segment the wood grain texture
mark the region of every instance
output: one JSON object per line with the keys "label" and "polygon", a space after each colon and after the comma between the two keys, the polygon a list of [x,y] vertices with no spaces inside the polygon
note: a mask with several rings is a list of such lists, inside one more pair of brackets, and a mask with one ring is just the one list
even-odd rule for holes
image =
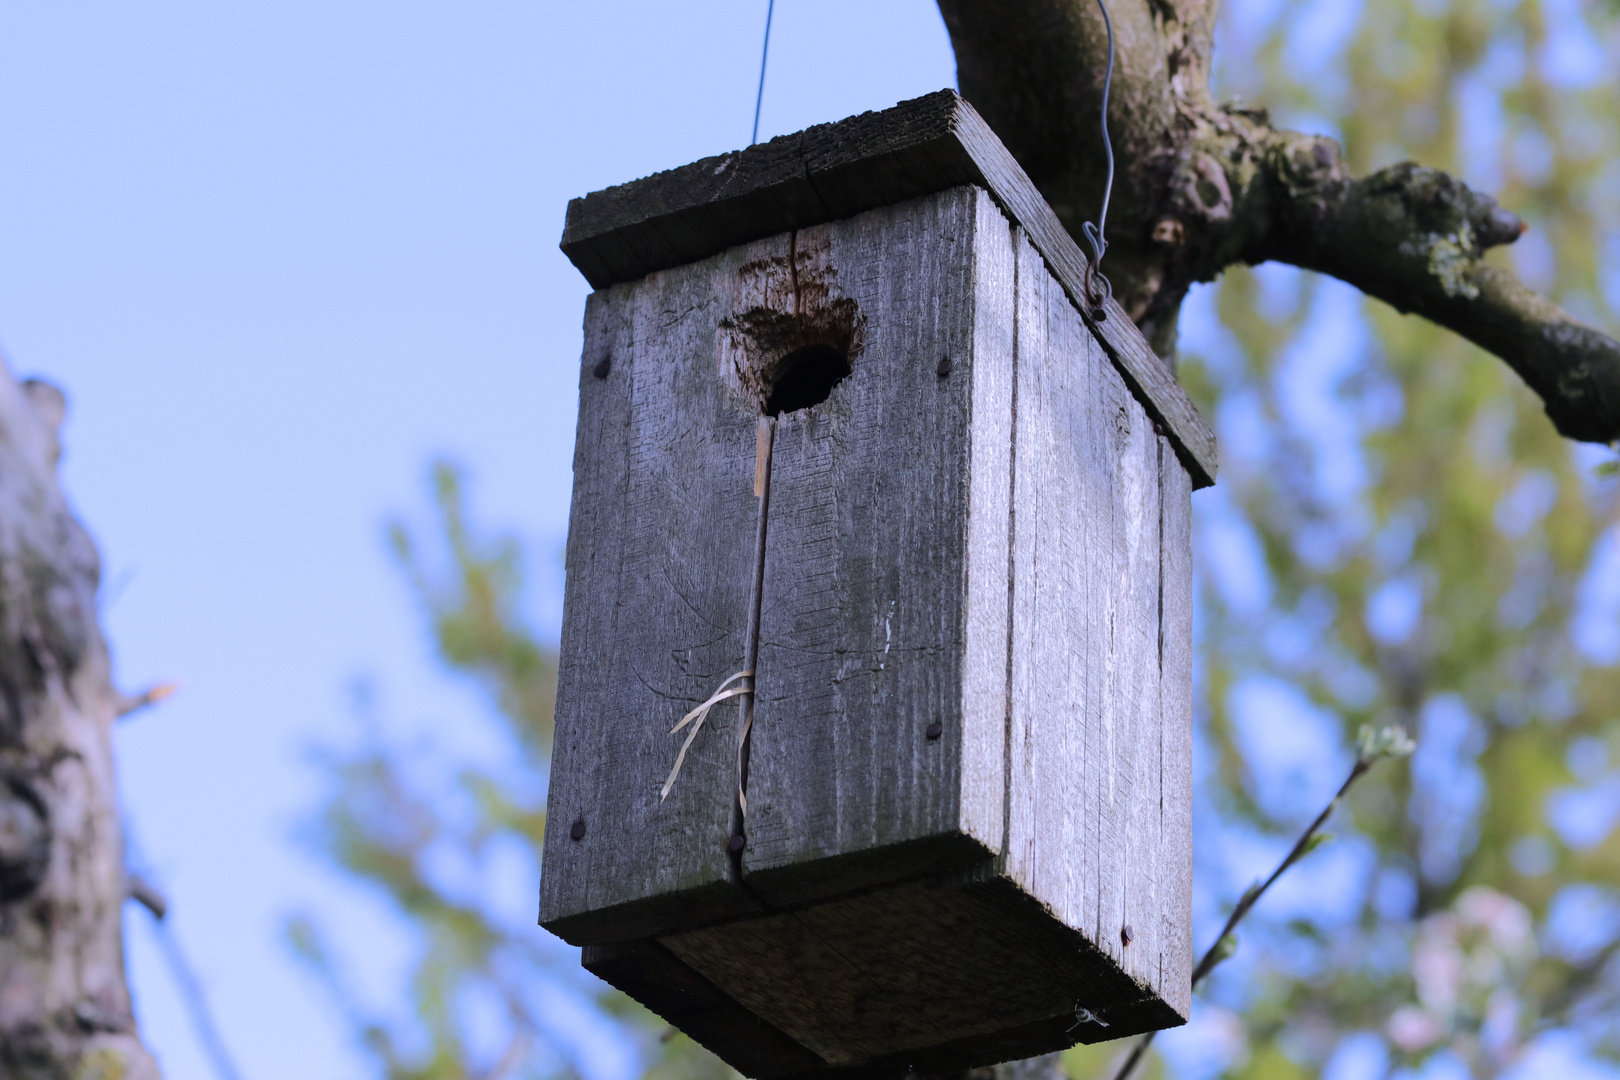
{"label": "wood grain texture", "polygon": [[[755,415],[725,391],[713,360],[720,309],[713,282],[736,267],[725,256],[592,295],[587,311],[556,722],[540,906],[541,923],[575,944],[652,932],[749,909],[748,900],[732,886],[727,844],[735,783],[738,710],[730,701],[712,709],[666,802],[658,794],[680,747],[669,728],[743,664],[757,511],[754,495]],[[584,836],[571,838],[575,822],[584,822]]]}
{"label": "wood grain texture", "polygon": [[1020,235],[1018,257],[1017,421],[1013,513],[1013,598],[1007,873],[1066,924],[1077,929],[1144,990],[1159,993],[1162,967],[1162,740],[1159,630],[1161,517],[1159,437],[1028,239]]}
{"label": "wood grain texture", "polygon": [[[863,211],[969,183],[986,188],[1012,220],[1024,228],[1063,288],[1083,308],[1084,255],[1021,167],[975,110],[954,92],[945,89],[877,113],[865,113],[601,191],[570,202],[561,248],[595,287],[601,288],[704,257],[748,241],[846,218]],[[1092,323],[1111,359],[1152,417],[1170,432],[1198,488],[1214,483],[1218,459],[1213,432],[1122,309],[1113,303],[1106,319]]]}
{"label": "wood grain texture", "polygon": [[679,1028],[701,1044],[721,1054],[744,1075],[755,1078],[824,1070],[826,1063],[810,1050],[765,1022],[653,939],[641,939],[627,942],[587,946],[582,951],[582,965]]}
{"label": "wood grain texture", "polygon": [[[555,752],[542,883],[542,921],[587,949],[592,968],[755,1077],[872,1080],[909,1069],[957,1069],[1183,1023],[1190,994],[1190,490],[1186,459],[1100,343],[1031,235],[984,189],[966,185],[763,239],[594,295],[588,308]],[[821,403],[777,417],[770,461],[742,880],[724,852],[736,782],[737,709],[715,709],[666,805],[655,795],[679,745],[667,728],[744,663],[756,548],[755,419],[786,356],[828,344],[848,351],[852,370]],[[1077,1004],[1100,1013],[1112,1026],[1073,1025]]]}
{"label": "wood grain texture", "polygon": [[1111,361],[1154,421],[1171,433],[1190,473],[1199,488],[1214,484],[1219,459],[1214,433],[1117,301],[1108,301],[1106,319],[1094,319],[1084,297],[1083,283],[1087,259],[1024,171],[983,119],[964,102],[954,131],[982,174],[986,185],[1026,233],[1052,274],[1100,341]]}
{"label": "wood grain texture", "polygon": [[1192,805],[1193,783],[1192,760],[1193,724],[1192,686],[1193,570],[1191,515],[1191,481],[1167,440],[1161,438],[1162,558],[1161,566],[1160,683],[1163,738],[1161,845],[1161,942],[1162,971],[1158,986],[1167,1003],[1185,1017],[1190,1009],[1192,968]]}
{"label": "wood grain texture", "polygon": [[[959,878],[924,880],[797,910],[663,938],[660,942],[696,971],[833,1066],[865,1065],[887,1059],[905,1064],[962,1068],[1148,1030],[1177,1021],[1160,1002],[1142,993],[1077,935],[990,871],[976,881]],[[1072,1031],[1076,995],[1114,1001],[1110,1028]]]}
{"label": "wood grain texture", "polygon": [[1016,324],[1016,265],[1012,226],[987,194],[980,191],[974,218],[972,348],[967,377],[972,380],[969,417],[966,615],[961,724],[960,819],[962,829],[999,852],[1005,841],[1007,713],[1012,473],[1014,437],[1013,391]]}
{"label": "wood grain texture", "polygon": [[[774,904],[858,887],[867,871],[893,881],[891,858],[848,859],[898,846],[928,861],[980,859],[1000,844],[999,806],[984,803],[1003,784],[998,723],[975,716],[971,764],[987,773],[964,777],[964,675],[968,674],[970,422],[979,356],[973,351],[977,288],[974,249],[982,213],[996,219],[989,231],[1006,247],[1006,221],[979,189],[964,187],[798,232],[799,276],[832,274],[864,319],[864,343],[848,376],[825,403],[778,417],[773,458],[749,791],[748,847],[743,860],[749,884]],[[981,593],[980,631],[1005,636],[1005,561]],[[1001,446],[1000,475],[1005,475],[1006,405],[987,397],[980,418]],[[963,828],[963,787],[973,792],[979,837]],[[988,544],[1007,524],[983,521]],[[943,357],[953,358],[948,376],[937,374]],[[915,846],[937,839],[938,852]]]}
{"label": "wood grain texture", "polygon": [[889,109],[820,125],[571,200],[560,247],[596,288],[639,278],[650,272],[692,262],[738,244],[823,223],[979,180],[972,162],[954,143],[950,132],[963,101],[946,89]]}

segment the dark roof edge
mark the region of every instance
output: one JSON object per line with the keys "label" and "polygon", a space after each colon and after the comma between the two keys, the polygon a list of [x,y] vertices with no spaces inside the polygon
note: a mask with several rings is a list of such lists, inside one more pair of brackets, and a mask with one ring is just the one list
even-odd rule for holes
{"label": "dark roof edge", "polygon": [[966,184],[982,186],[1026,233],[1141,403],[1172,438],[1196,488],[1214,484],[1218,454],[1213,431],[1119,305],[1110,299],[1106,319],[1092,319],[1081,286],[1087,260],[1027,175],[979,114],[953,90],[942,90],[877,113],[865,113],[593,193],[570,202],[561,247],[594,288],[601,288],[706,257],[748,241],[851,216],[870,209]]}

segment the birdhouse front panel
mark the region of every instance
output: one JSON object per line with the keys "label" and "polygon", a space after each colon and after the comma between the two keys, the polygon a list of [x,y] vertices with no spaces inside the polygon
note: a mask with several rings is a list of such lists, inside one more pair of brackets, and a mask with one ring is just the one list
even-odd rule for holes
{"label": "birdhouse front panel", "polygon": [[847,299],[860,336],[849,374],[823,403],[776,418],[765,551],[744,869],[751,887],[774,906],[894,878],[899,860],[918,866],[968,865],[999,848],[1003,821],[1006,583],[1012,318],[1010,226],[986,192],[966,186],[797,233],[798,280],[822,280]]}
{"label": "birdhouse front panel", "polygon": [[718,305],[710,276],[668,271],[597,293],[588,299],[576,445],[554,749],[541,902],[542,919],[568,941],[588,943],[751,910],[753,905],[733,887],[727,844],[736,778],[737,709],[716,708],[685,761],[677,789],[662,803],[657,796],[679,745],[666,731],[743,661],[755,548],[753,478],[756,418],[732,399],[714,361]]}
{"label": "birdhouse front panel", "polygon": [[587,307],[554,757],[541,888],[541,923],[585,949],[584,963],[752,1076],[808,1076],[834,1067],[863,1077],[967,1067],[1182,1023],[1190,1006],[1191,489],[1213,475],[1213,440],[1117,304],[1094,311],[1077,302],[1074,247],[990,132],[956,95],[937,95],[595,195],[572,206],[564,247],[599,287]]}

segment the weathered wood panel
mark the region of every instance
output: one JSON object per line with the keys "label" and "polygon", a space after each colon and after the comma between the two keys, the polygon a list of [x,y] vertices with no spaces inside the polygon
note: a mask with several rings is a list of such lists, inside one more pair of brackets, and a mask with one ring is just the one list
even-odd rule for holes
{"label": "weathered wood panel", "polygon": [[1114,369],[1031,243],[1020,236],[1018,247],[1018,317],[1014,510],[1008,872],[1029,893],[1086,936],[1139,985],[1159,991],[1162,970],[1161,807],[1163,785],[1160,663],[1160,444],[1149,419]]}
{"label": "weathered wood panel", "polygon": [[[661,943],[710,981],[834,1066],[891,1059],[904,1066],[964,1068],[1152,1029],[1174,1020],[1106,965],[1078,934],[1056,922],[1000,879],[921,881],[793,911],[664,938]],[[1092,1025],[1074,1030],[1075,994],[1118,1002],[1107,1029]]]}
{"label": "weathered wood panel", "polygon": [[1189,1015],[1192,965],[1192,737],[1193,717],[1192,694],[1193,567],[1191,516],[1191,480],[1166,439],[1160,439],[1162,524],[1160,681],[1163,740],[1161,850],[1162,973],[1158,985],[1165,1000],[1183,1016]]}
{"label": "weathered wood panel", "polygon": [[1076,306],[1117,370],[1153,420],[1173,435],[1179,454],[1200,488],[1214,484],[1219,456],[1213,431],[1204,421],[1166,364],[1155,354],[1121,305],[1109,298],[1106,318],[1094,319],[1084,297],[1083,281],[1087,258],[1012,155],[976,111],[964,101],[954,133],[1009,216],[1022,227],[1052,277]]}
{"label": "weathered wood panel", "polygon": [[775,1077],[824,1069],[825,1060],[760,1018],[653,939],[643,940],[585,947],[582,951],[582,965],[635,999],[702,1044],[720,1050],[737,1070],[750,1077]]}
{"label": "weathered wood panel", "polygon": [[[592,968],[758,1076],[880,1077],[889,1071],[954,1069],[1175,1024],[1187,1015],[1190,965],[1190,475],[1185,452],[1078,310],[1037,237],[1008,220],[992,192],[960,187],[750,243],[594,296],[588,310],[557,735],[542,891],[542,921],[587,949]],[[755,580],[761,592],[746,847],[737,866],[725,853],[736,789],[738,710],[730,702],[714,709],[667,804],[656,797],[680,744],[668,727],[744,664]],[[810,344],[845,350],[853,368],[824,402],[777,418],[762,555],[756,557],[755,420],[783,358]],[[1100,1011],[1111,1027],[1073,1026],[1076,1005]]]}
{"label": "weathered wood panel", "polygon": [[[1081,303],[1085,257],[1024,171],[974,109],[953,91],[943,90],[887,109],[816,127],[601,191],[571,202],[561,248],[598,289],[706,256],[748,241],[849,217],[863,211],[969,183],[987,189],[1013,221],[1021,225],[1071,299]],[[1213,432],[1118,304],[1110,302],[1106,319],[1088,320],[1114,364],[1148,411],[1173,436],[1197,487],[1213,484],[1218,460]]]}
{"label": "weathered wood panel", "polygon": [[[977,353],[974,320],[984,300],[988,345],[1008,319],[1007,263],[1008,226],[991,200],[976,188],[961,188],[798,233],[798,256],[818,263],[801,269],[831,279],[859,308],[864,342],[847,377],[824,404],[779,416],[772,460],[756,707],[749,780],[748,846],[743,861],[750,885],[776,903],[860,886],[865,875],[894,881],[898,858],[936,867],[981,858],[1000,847],[1001,721],[1005,626],[1005,488],[1010,356],[993,348]],[[984,501],[978,526],[986,550],[974,568],[984,580],[970,584],[969,535],[974,491]],[[979,425],[987,475],[973,485],[973,425]],[[987,243],[984,289],[974,247]],[[985,678],[970,692],[964,678]]]}
{"label": "weathered wood panel", "polygon": [[541,921],[566,939],[580,944],[748,909],[744,894],[733,887],[726,846],[736,780],[737,706],[730,701],[713,708],[667,801],[658,798],[681,742],[667,732],[682,715],[743,665],[757,512],[754,494],[755,414],[724,387],[715,362],[717,325],[722,315],[713,280],[734,270],[736,259],[723,257],[594,294],[588,302],[569,544],[555,744],[541,891]]}
{"label": "weathered wood panel", "polygon": [[1014,427],[1013,401],[1016,329],[1016,260],[1012,226],[989,197],[980,192],[974,220],[972,347],[968,374],[972,380],[969,417],[966,615],[966,646],[963,661],[961,796],[961,827],[999,853],[1005,841],[1007,712],[1010,619],[1010,573]]}

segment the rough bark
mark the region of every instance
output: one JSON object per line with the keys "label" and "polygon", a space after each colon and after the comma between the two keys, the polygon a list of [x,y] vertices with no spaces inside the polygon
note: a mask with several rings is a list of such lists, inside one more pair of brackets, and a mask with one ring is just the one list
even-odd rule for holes
{"label": "rough bark", "polygon": [[63,397],[53,386],[33,380],[20,385],[0,362],[0,1076],[14,1080],[157,1080],[158,1070],[138,1039],[125,980],[120,915],[125,892],[120,824],[116,804],[109,728],[125,701],[112,687],[107,649],[98,625],[95,598],[100,568],[94,544],[69,511],[56,477]]}
{"label": "rough bark", "polygon": [[[1173,360],[1177,313],[1191,283],[1212,280],[1228,265],[1276,260],[1339,277],[1402,311],[1419,314],[1464,336],[1508,363],[1542,399],[1551,420],[1565,437],[1601,443],[1620,439],[1620,343],[1578,321],[1482,257],[1489,248],[1516,240],[1525,227],[1515,215],[1445,173],[1407,163],[1352,179],[1334,140],[1272,128],[1264,111],[1215,102],[1208,87],[1215,0],[1114,0],[1110,7],[1116,34],[1116,68],[1108,115],[1118,170],[1106,229],[1110,244],[1104,267],[1123,305],[1165,359]],[[988,121],[1039,187],[1073,236],[1098,212],[1104,177],[1098,124],[1107,35],[1095,0],[938,0],[957,57],[960,91]]]}

